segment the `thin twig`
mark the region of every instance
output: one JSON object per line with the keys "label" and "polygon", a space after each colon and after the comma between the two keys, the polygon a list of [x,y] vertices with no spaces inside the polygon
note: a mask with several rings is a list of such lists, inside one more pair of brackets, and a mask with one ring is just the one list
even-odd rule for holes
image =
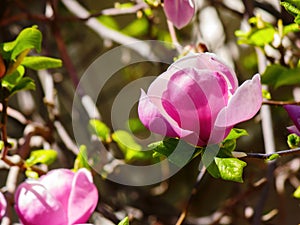
{"label": "thin twig", "polygon": [[200,171],[197,177],[196,183],[195,184],[192,190],[188,200],[177,221],[175,225],[181,225],[184,221],[187,215],[189,207],[193,199],[193,198],[197,193],[200,185],[200,181],[201,181],[206,171],[206,168],[200,162],[200,168],[199,166]]}
{"label": "thin twig", "polygon": [[274,105],[278,106],[291,105],[300,105],[300,102],[298,101],[278,101],[270,100],[267,100],[263,101],[263,104],[266,105]]}

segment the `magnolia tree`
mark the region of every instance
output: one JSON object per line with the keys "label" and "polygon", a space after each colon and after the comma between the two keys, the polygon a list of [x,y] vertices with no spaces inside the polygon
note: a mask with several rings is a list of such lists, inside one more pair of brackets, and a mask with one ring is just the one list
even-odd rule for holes
{"label": "magnolia tree", "polygon": [[0,166],[1,170],[0,215],[1,225],[16,224],[30,225],[129,224],[291,224],[299,223],[300,171],[300,95],[299,60],[300,2],[291,0],[275,1],[142,0],[117,2],[79,2],[75,0],[50,0],[28,5],[18,0],[1,2],[0,23],[2,30],[0,50],[1,152]]}

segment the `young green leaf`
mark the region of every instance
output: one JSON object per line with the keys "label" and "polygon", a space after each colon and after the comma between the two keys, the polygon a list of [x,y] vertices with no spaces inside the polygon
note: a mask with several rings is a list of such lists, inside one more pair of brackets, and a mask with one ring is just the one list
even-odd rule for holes
{"label": "young green leaf", "polygon": [[300,137],[296,134],[292,133],[294,134],[289,134],[287,140],[287,142],[290,148],[296,148],[300,146]]}
{"label": "young green leaf", "polygon": [[41,56],[28,56],[30,57],[25,57],[21,63],[21,65],[25,66],[26,67],[35,70],[48,69],[53,68],[57,68],[62,66],[62,61],[59,59],[49,57]]}
{"label": "young green leaf", "polygon": [[137,160],[151,160],[152,158],[152,151],[143,151],[142,146],[135,142],[135,141],[131,135],[131,134],[126,131],[122,130],[117,130],[112,134],[112,138],[117,144],[121,151],[123,152],[124,156],[126,162],[131,162]]}
{"label": "young green leaf", "polygon": [[130,218],[126,217],[117,225],[129,225],[129,219]]}
{"label": "young green leaf", "polygon": [[35,85],[34,80],[28,77],[24,77],[20,79],[20,80],[11,90],[10,96],[11,96],[17,92],[19,91],[30,90],[35,90]]}
{"label": "young green leaf", "polygon": [[89,122],[89,129],[91,133],[96,135],[102,142],[109,143],[111,141],[110,132],[110,128],[104,123],[99,120],[95,119],[91,119]]}
{"label": "young green leaf", "polygon": [[18,66],[16,70],[11,74],[7,76],[5,76],[2,80],[2,87],[4,87],[8,89],[10,91],[14,88],[17,83],[21,80],[25,72],[25,68],[22,66]]}
{"label": "young green leaf", "polygon": [[145,35],[148,33],[149,23],[146,17],[142,17],[135,20],[120,31],[123,33],[130,36],[137,37]]}
{"label": "young green leaf", "polygon": [[238,182],[242,183],[243,181],[242,176],[243,172],[243,168],[247,165],[247,163],[236,158],[221,158],[215,157],[215,162],[218,168],[220,175],[221,178],[225,180]]}
{"label": "young green leaf", "polygon": [[34,179],[38,179],[39,178],[39,174],[36,172],[30,169],[27,169],[25,172],[26,177],[29,178]]}
{"label": "young green leaf", "polygon": [[54,150],[34,150],[36,151],[32,151],[29,158],[25,161],[25,165],[28,167],[30,167],[34,165],[39,163],[49,165],[53,163],[56,160],[57,156],[57,152]]}
{"label": "young green leaf", "polygon": [[248,134],[246,130],[245,129],[233,128],[230,132],[228,136],[223,140],[225,141],[230,140],[237,139],[243,136],[247,136]]}
{"label": "young green leaf", "polygon": [[293,196],[296,198],[300,198],[300,186],[294,191]]}
{"label": "young green leaf", "polygon": [[89,170],[91,169],[89,164],[88,161],[87,150],[86,146],[82,145],[81,145],[79,149],[79,153],[76,158],[74,164],[74,170],[75,172],[79,170],[81,168],[85,168]]}

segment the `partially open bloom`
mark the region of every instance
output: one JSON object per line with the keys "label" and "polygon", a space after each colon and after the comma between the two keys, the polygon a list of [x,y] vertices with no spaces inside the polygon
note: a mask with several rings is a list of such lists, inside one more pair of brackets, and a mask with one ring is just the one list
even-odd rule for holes
{"label": "partially open bloom", "polygon": [[0,194],[0,221],[4,215],[5,215],[7,204],[6,200],[3,194],[2,193],[1,191]]}
{"label": "partially open bloom", "polygon": [[193,0],[164,0],[164,11],[168,20],[169,20],[179,29],[183,28],[185,26],[189,23],[193,16],[195,11],[195,8]]}
{"label": "partially open bloom", "polygon": [[284,107],[285,109],[288,113],[294,124],[295,125],[291,126],[287,127],[287,128],[290,133],[294,133],[300,136],[300,106],[296,105],[285,105]]}
{"label": "partially open bloom", "polygon": [[217,59],[215,55],[210,53],[200,53],[193,55],[184,57],[172,64],[167,71],[156,78],[149,88],[147,94],[143,90],[140,99],[138,109],[139,116],[142,123],[152,132],[171,137],[181,138],[194,145],[202,146],[219,143],[226,137],[235,124],[245,121],[253,117],[257,113],[261,106],[262,102],[262,91],[259,74],[255,75],[251,80],[247,80],[239,88],[237,78],[233,70]]}
{"label": "partially open bloom", "polygon": [[98,201],[98,193],[93,181],[91,174],[87,169],[81,169],[75,173],[67,169],[57,169],[49,172],[37,180],[30,180],[22,183],[15,192],[15,209],[23,225],[69,225],[82,224],[86,222],[94,211]]}

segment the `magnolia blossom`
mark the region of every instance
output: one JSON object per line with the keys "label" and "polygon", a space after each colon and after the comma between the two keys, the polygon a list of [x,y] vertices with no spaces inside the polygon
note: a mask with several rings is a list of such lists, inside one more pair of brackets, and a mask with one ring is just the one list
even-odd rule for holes
{"label": "magnolia blossom", "polygon": [[290,133],[294,133],[300,136],[300,106],[296,105],[285,105],[284,107],[285,109],[288,113],[294,124],[295,125],[291,126],[287,127],[287,128]]}
{"label": "magnolia blossom", "polygon": [[0,194],[0,221],[4,215],[5,215],[7,204],[6,200],[3,194],[2,193],[1,191]]}
{"label": "magnolia blossom", "polygon": [[248,120],[254,116],[260,108],[262,103],[262,91],[259,74],[255,75],[252,80],[248,80],[238,87],[238,81],[234,71],[217,58],[214,54],[208,53],[201,53],[181,58],[170,66],[167,71],[156,78],[149,88],[147,94],[143,90],[140,99],[138,109],[139,116],[142,123],[152,132],[171,137],[181,138],[194,145],[201,146],[219,143],[227,136],[235,124]]}
{"label": "magnolia blossom", "polygon": [[193,0],[164,0],[164,11],[168,20],[169,20],[179,29],[183,28],[185,26],[189,23],[193,16],[195,11],[195,8]]}
{"label": "magnolia blossom", "polygon": [[16,191],[15,196],[15,209],[23,225],[69,225],[82,224],[86,222],[94,211],[98,201],[98,194],[97,189],[93,183],[93,179],[90,172],[86,169],[81,169],[75,173],[67,169],[57,169],[49,172],[37,180],[29,180],[21,184]]}

